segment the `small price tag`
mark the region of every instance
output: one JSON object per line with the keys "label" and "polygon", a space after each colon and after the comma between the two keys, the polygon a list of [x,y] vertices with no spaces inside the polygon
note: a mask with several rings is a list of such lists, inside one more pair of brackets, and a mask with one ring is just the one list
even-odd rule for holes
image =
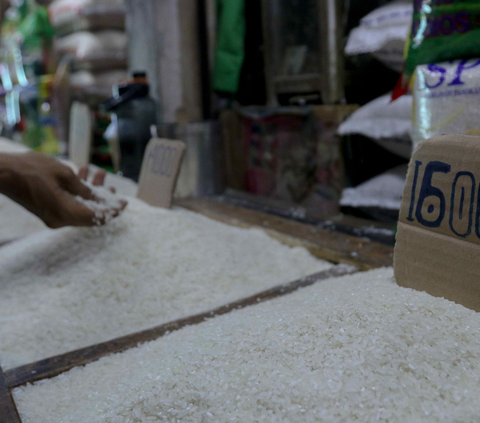
{"label": "small price tag", "polygon": [[143,160],[141,170],[137,197],[142,200],[154,206],[168,208],[170,207],[175,186],[181,163],[185,149],[185,145],[182,141],[152,138],[148,143]]}
{"label": "small price tag", "polygon": [[410,162],[400,215],[395,252],[395,276],[399,285],[427,292],[433,295],[451,300],[480,312],[480,137],[451,135],[433,138],[423,143],[415,152]]}

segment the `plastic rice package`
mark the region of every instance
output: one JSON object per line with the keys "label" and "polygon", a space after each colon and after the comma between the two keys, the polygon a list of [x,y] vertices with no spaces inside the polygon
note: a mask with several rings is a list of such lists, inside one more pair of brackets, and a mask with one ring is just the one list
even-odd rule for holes
{"label": "plastic rice package", "polygon": [[[61,55],[72,55],[75,59],[75,63],[77,67],[87,67],[90,69],[125,67],[126,61],[126,53],[127,41],[126,34],[121,31],[107,30],[94,33],[85,31],[77,32],[61,38],[56,41],[55,48],[56,52]],[[84,66],[81,64],[89,64]]]}
{"label": "plastic rice package", "polygon": [[406,95],[393,102],[390,99],[390,94],[386,94],[368,103],[352,114],[345,122],[341,124],[338,130],[339,135],[348,135],[359,134],[370,138],[387,150],[399,156],[406,158],[410,158],[412,149],[411,132],[412,126],[412,95]]}
{"label": "plastic rice package", "polygon": [[124,29],[125,25],[125,13],[123,0],[54,0],[49,7],[49,14],[52,25],[61,33],[69,33],[83,30]]}
{"label": "plastic rice package", "polygon": [[412,136],[415,148],[423,141],[434,136],[444,134],[461,134],[480,135],[480,59],[459,60],[443,63],[418,66],[415,73],[414,96],[414,108]]}
{"label": "plastic rice package", "polygon": [[390,68],[396,71],[401,72],[403,68],[405,44],[407,39],[413,12],[411,1],[405,0],[400,0],[388,4],[373,11],[362,19],[359,26],[351,31],[345,50],[346,55],[356,55],[365,53],[369,53]]}
{"label": "plastic rice package", "polygon": [[478,0],[415,0],[412,28],[405,70],[405,74],[408,78],[414,73],[415,67],[419,65],[463,58],[480,57],[480,44],[478,40],[480,36],[480,5]]}

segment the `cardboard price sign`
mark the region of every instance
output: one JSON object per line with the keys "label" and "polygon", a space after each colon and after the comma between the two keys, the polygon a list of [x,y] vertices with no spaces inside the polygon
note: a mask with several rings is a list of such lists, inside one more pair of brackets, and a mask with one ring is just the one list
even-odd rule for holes
{"label": "cardboard price sign", "polygon": [[140,175],[138,192],[137,197],[142,200],[154,206],[168,208],[170,207],[174,190],[185,148],[185,144],[181,141],[154,138],[149,141],[144,156]]}
{"label": "cardboard price sign", "polygon": [[399,285],[427,292],[438,297],[443,297],[480,312],[480,137],[453,135],[432,138],[419,146],[410,162],[400,215],[395,252],[395,277]]}

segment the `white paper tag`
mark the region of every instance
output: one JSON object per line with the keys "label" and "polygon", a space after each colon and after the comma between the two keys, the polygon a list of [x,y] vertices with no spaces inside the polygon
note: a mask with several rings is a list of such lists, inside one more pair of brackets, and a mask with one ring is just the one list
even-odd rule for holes
{"label": "white paper tag", "polygon": [[90,159],[92,136],[92,119],[89,107],[85,104],[78,102],[74,102],[71,108],[70,113],[69,148],[69,159],[78,166],[85,166],[89,164]]}
{"label": "white paper tag", "polygon": [[185,149],[185,145],[182,141],[152,138],[148,143],[143,160],[140,176],[138,192],[137,197],[151,205],[159,207],[169,208],[171,204],[174,190],[181,163]]}

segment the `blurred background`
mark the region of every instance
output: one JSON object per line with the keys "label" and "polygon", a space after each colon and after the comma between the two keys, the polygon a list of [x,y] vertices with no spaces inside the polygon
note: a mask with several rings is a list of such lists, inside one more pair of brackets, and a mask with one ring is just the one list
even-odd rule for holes
{"label": "blurred background", "polygon": [[188,147],[175,194],[177,198],[217,195],[225,201],[312,223],[335,225],[347,231],[365,230],[370,224],[381,233],[389,235],[397,219],[411,146],[410,134],[412,103],[409,94],[386,108],[403,66],[403,50],[414,12],[410,1],[362,0],[30,0],[1,0],[0,101],[0,135],[42,153],[68,158],[79,165],[92,164],[136,181],[146,143],[151,136],[183,140]]}

